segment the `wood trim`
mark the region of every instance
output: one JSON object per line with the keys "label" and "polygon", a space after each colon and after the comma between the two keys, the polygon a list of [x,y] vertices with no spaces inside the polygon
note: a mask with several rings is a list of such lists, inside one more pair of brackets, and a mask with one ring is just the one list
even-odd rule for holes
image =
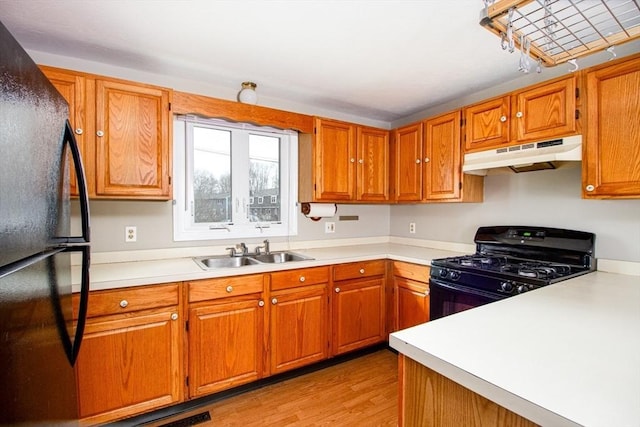
{"label": "wood trim", "polygon": [[264,126],[271,126],[284,129],[293,129],[305,133],[313,133],[313,116],[290,112],[259,106],[243,104],[239,102],[225,100],[199,95],[175,91],[173,95],[172,113],[177,114],[194,114],[209,117],[222,118],[240,122],[246,122]]}

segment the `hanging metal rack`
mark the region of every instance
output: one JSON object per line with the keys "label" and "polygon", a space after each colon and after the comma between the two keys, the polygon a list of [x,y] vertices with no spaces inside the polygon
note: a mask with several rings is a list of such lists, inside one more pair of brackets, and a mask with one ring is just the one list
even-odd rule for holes
{"label": "hanging metal rack", "polygon": [[540,65],[553,66],[570,61],[574,65],[577,58],[602,50],[607,50],[615,57],[613,46],[640,38],[640,0],[484,0],[485,7],[482,11],[480,24],[500,37],[503,49],[513,50],[514,45],[520,49],[528,52]]}

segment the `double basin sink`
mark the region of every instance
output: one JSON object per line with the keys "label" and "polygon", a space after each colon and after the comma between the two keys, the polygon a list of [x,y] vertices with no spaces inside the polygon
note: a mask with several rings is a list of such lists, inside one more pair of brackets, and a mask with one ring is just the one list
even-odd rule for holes
{"label": "double basin sink", "polygon": [[282,252],[275,252],[256,255],[231,256],[227,255],[217,256],[209,256],[192,258],[198,265],[205,270],[220,268],[234,268],[251,265],[283,263],[308,260],[313,260],[313,258],[308,257],[292,252],[284,251]]}

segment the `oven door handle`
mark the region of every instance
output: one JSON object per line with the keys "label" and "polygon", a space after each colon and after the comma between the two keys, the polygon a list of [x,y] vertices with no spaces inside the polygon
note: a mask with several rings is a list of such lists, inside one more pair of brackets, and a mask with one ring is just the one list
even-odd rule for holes
{"label": "oven door handle", "polygon": [[492,299],[493,300],[498,300],[506,298],[509,295],[501,295],[493,293],[487,292],[477,289],[471,288],[461,285],[453,285],[448,282],[444,282],[438,279],[430,278],[429,284],[432,289],[435,284],[435,288],[440,287],[448,290],[460,292],[473,295],[476,295]]}

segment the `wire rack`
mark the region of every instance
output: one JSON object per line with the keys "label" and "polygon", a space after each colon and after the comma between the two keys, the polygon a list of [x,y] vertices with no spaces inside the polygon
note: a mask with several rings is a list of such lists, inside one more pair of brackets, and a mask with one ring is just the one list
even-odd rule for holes
{"label": "wire rack", "polygon": [[481,25],[501,37],[503,50],[509,48],[513,52],[513,46],[528,51],[529,55],[547,66],[553,66],[605,49],[613,53],[611,47],[640,37],[640,0],[484,0],[485,6],[481,14]]}

